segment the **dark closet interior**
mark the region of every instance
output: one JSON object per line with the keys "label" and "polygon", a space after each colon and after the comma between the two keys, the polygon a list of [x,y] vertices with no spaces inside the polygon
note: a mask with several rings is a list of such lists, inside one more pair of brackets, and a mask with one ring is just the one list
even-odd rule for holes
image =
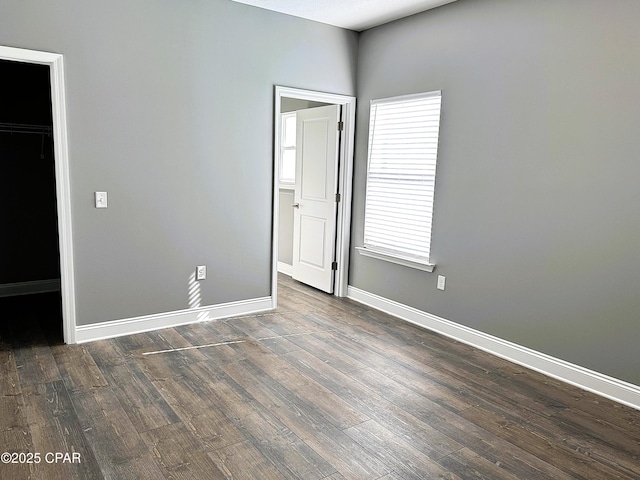
{"label": "dark closet interior", "polygon": [[0,306],[3,319],[26,320],[26,315],[45,322],[56,332],[62,332],[59,285],[60,267],[56,199],[54,150],[53,145],[50,76],[49,65],[44,65],[0,60]]}

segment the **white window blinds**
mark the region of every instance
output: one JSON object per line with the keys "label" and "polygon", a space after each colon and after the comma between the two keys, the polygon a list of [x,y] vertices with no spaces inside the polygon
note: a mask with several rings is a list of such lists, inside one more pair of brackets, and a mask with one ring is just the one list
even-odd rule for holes
{"label": "white window blinds", "polygon": [[371,101],[369,136],[369,152],[365,210],[364,249],[421,264],[429,265],[432,218],[441,104],[441,91],[436,91],[422,94]]}

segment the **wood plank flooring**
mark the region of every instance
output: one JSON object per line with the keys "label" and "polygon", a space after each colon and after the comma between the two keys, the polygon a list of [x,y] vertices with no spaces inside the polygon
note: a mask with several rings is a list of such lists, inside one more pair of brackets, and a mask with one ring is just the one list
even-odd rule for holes
{"label": "wood plank flooring", "polygon": [[[279,308],[275,312],[209,322],[73,346],[61,344],[59,302],[54,294],[0,299],[0,452],[41,454],[40,463],[0,463],[0,479],[333,479],[640,479],[640,412],[543,376],[350,301],[329,296],[282,276],[279,285]],[[54,452],[79,454],[80,463],[55,461]],[[22,308],[23,315],[9,314],[12,308]]]}

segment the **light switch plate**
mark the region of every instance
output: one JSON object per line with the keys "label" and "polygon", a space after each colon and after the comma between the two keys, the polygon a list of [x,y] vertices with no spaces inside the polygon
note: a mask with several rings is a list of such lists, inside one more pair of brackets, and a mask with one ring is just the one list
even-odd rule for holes
{"label": "light switch plate", "polygon": [[438,274],[437,287],[437,288],[441,290],[445,290],[445,276],[439,275]]}
{"label": "light switch plate", "polygon": [[108,204],[107,199],[107,192],[95,192],[95,208],[107,208]]}

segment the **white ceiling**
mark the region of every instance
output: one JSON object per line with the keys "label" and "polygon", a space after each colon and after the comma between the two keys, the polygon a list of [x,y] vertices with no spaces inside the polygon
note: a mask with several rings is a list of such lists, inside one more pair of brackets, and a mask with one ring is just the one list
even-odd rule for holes
{"label": "white ceiling", "polygon": [[457,0],[232,0],[237,2],[316,21],[356,31],[360,31],[452,2]]}

